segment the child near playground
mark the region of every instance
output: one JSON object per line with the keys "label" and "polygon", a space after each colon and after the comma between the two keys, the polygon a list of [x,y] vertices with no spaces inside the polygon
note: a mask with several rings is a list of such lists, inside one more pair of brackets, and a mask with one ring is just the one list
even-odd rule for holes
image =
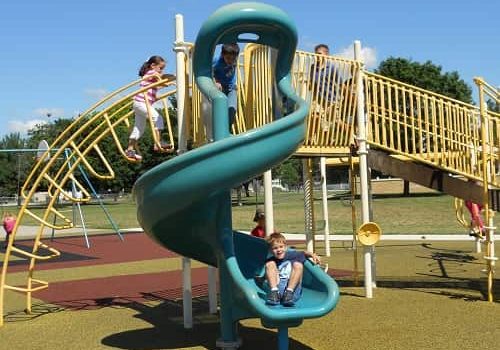
{"label": "child near playground", "polygon": [[470,213],[471,219],[471,229],[470,236],[477,236],[481,237],[484,236],[484,223],[481,215],[481,211],[483,208],[483,206],[470,200],[465,200],[465,204]]}
{"label": "child near playground", "polygon": [[212,64],[213,72],[213,77],[217,88],[227,96],[228,102],[229,126],[230,129],[235,120],[237,107],[237,78],[236,76],[237,60],[239,53],[239,47],[237,43],[223,44],[222,46],[220,55],[215,57]]}
{"label": "child near playground", "polygon": [[265,232],[265,214],[263,209],[259,208],[257,208],[254,216],[253,221],[257,223],[257,224],[251,232],[251,235],[257,237],[261,238],[265,238],[266,233]]}
{"label": "child near playground", "polygon": [[[156,94],[159,87],[157,86],[134,96],[133,109],[135,117],[134,126],[130,135],[126,155],[130,159],[138,161],[142,160],[139,150],[138,143],[139,138],[143,135],[146,125],[146,121],[149,119],[147,102],[149,103],[151,118],[155,127],[153,131],[156,135],[156,139],[160,140],[161,148],[154,144],[154,152],[173,151],[173,148],[168,143],[161,141],[161,132],[164,128],[163,120],[153,105],[157,100]],[[160,56],[155,56],[150,57],[147,61],[143,63],[139,70],[139,76],[143,78],[139,87],[143,88],[157,81],[161,76],[167,62]]]}
{"label": "child near playground", "polygon": [[6,233],[6,237],[5,241],[4,248],[7,248],[10,236],[13,230],[16,223],[16,216],[9,212],[5,212],[3,216],[3,227]]}
{"label": "child near playground", "polygon": [[272,256],[265,262],[266,278],[269,289],[266,302],[269,305],[277,305],[281,303],[284,306],[293,306],[300,298],[302,294],[302,285],[303,265],[306,259],[310,257],[315,264],[320,264],[320,258],[314,253],[303,251],[288,250],[286,240],[283,234],[275,232],[268,237],[269,248]]}
{"label": "child near playground", "polygon": [[[352,100],[353,88],[353,66],[350,72],[351,78],[345,80],[340,71],[327,58],[330,54],[329,46],[321,43],[315,46],[314,51],[317,56],[315,61],[311,66],[309,77],[310,84],[310,88],[313,98],[312,109],[315,116],[321,117],[325,120],[329,120],[341,125],[343,129],[350,130],[352,123],[355,129],[354,117],[349,115],[342,116],[340,102]],[[350,142],[354,149],[357,149],[357,141],[354,135],[356,130],[351,130],[351,138]],[[328,122],[323,121],[322,125],[322,129],[328,128]],[[348,112],[344,109],[343,113]]]}

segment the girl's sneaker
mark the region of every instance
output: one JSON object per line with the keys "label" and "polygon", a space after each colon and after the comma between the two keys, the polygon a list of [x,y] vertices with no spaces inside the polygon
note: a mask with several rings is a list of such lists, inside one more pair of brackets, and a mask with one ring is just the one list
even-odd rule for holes
{"label": "girl's sneaker", "polygon": [[142,156],[138,154],[135,150],[127,150],[126,153],[127,158],[132,159],[130,160],[140,161],[142,160]]}

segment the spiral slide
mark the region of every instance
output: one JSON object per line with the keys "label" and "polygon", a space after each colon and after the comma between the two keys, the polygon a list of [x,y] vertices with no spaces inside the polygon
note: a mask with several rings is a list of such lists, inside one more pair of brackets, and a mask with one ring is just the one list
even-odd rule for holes
{"label": "spiral slide", "polygon": [[[284,12],[272,6],[260,3],[236,3],[219,8],[204,24],[197,37],[193,62],[196,81],[201,90],[212,102],[213,110],[214,142],[183,154],[152,169],[139,178],[133,189],[138,207],[138,219],[147,234],[163,246],[182,255],[219,268],[221,329],[221,337],[223,342],[233,342],[237,340],[236,321],[247,318],[260,318],[263,326],[280,329],[300,325],[304,319],[323,316],[332,310],[338,301],[339,293],[337,283],[318,266],[305,262],[303,282],[303,295],[295,307],[270,307],[265,304],[265,292],[254,276],[261,274],[268,249],[265,241],[232,230],[230,189],[246,180],[263,172],[278,164],[291,155],[302,142],[305,134],[305,119],[308,109],[307,103],[298,97],[292,89],[289,74],[296,46],[297,36],[295,26]],[[282,94],[297,105],[295,112],[260,128],[235,136],[229,134],[226,96],[215,88],[211,75],[211,60],[216,44],[249,41],[240,37],[243,32],[255,34],[251,41],[277,48],[276,81]]]}

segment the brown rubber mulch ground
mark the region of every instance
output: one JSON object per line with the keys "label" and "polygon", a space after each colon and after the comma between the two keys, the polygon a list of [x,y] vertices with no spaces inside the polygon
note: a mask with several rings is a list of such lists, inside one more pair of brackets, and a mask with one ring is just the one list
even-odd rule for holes
{"label": "brown rubber mulch ground", "polygon": [[[115,303],[140,302],[151,300],[177,300],[182,298],[182,276],[180,270],[162,272],[120,275],[98,278],[88,278],[80,279],[84,276],[74,276],[78,280],[70,280],[50,283],[50,288],[33,293],[33,297],[47,303],[70,309],[90,309]],[[99,266],[107,264],[127,263],[138,261],[178,257],[175,253],[171,252],[160,246],[142,233],[127,233],[122,242],[115,234],[100,235],[91,237],[92,245],[90,249],[85,246],[82,237],[68,237],[58,238],[47,244],[61,252],[61,257],[46,261],[38,262],[36,266],[36,271],[43,271],[54,269]],[[207,267],[192,268],[192,293],[195,298],[207,295]],[[26,271],[30,260],[22,259],[12,261],[9,265],[9,273]],[[343,269],[334,270],[330,268],[329,273],[332,277],[348,277],[352,275],[352,271]],[[30,240],[16,242],[17,247],[26,251],[30,250]]]}
{"label": "brown rubber mulch ground", "polygon": [[[143,233],[128,233],[123,235],[125,241],[121,241],[116,234],[110,234],[94,236],[90,237],[91,243],[91,247],[87,249],[82,236],[57,238],[53,241],[48,240],[42,240],[45,244],[61,252],[61,256],[58,258],[37,262],[36,271],[43,270],[87,266],[138,261],[142,260],[174,257],[176,255],[157,244]],[[14,253],[11,255],[18,256],[21,260],[15,260],[10,262],[8,272],[26,271],[29,261],[18,254]],[[16,247],[26,251],[31,251],[33,242],[32,240],[17,240]],[[40,255],[46,254],[43,250],[39,250]]]}
{"label": "brown rubber mulch ground", "polygon": [[[182,277],[181,270],[157,273],[148,273],[137,275],[114,276],[103,278],[97,278],[73,281],[55,282],[50,284],[50,288],[34,293],[34,298],[39,299],[47,303],[60,306],[70,310],[92,309],[115,304],[138,303],[155,300],[177,300],[182,298]],[[192,294],[195,298],[207,295],[207,268],[195,268],[191,270],[192,286]]]}

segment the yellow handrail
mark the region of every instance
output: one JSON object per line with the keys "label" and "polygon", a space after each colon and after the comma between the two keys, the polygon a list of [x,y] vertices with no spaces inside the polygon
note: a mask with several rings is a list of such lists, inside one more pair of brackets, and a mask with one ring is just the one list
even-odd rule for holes
{"label": "yellow handrail", "polygon": [[[58,251],[43,244],[41,238],[45,228],[62,229],[73,227],[73,223],[54,207],[60,195],[73,202],[84,202],[90,199],[89,190],[73,175],[79,166],[85,167],[91,175],[101,179],[112,179],[115,175],[112,167],[100,149],[99,143],[104,137],[111,136],[120,153],[125,157],[125,153],[115,130],[117,126],[123,123],[130,125],[128,120],[132,115],[131,106],[133,97],[157,85],[173,86],[172,82],[162,79],[155,83],[128,93],[123,96],[123,92],[139,85],[140,80],[135,81],[115,91],[86,111],[59,135],[45,153],[53,155],[47,160],[44,156],[34,166],[20,192],[24,200],[5,255],[0,282],[0,325],[3,325],[3,310],[4,290],[9,289],[27,292],[26,310],[31,311],[31,292],[47,287],[47,282],[37,280],[33,278],[36,261],[50,259],[61,255]],[[12,252],[23,254],[30,259],[27,287],[14,287],[5,283],[9,260]],[[26,215],[34,219],[39,223],[38,230],[34,238],[32,253],[22,251],[12,245],[21,222]],[[27,207],[31,199],[44,182],[47,186],[48,194],[48,203],[42,215],[37,215]],[[90,152],[95,152],[106,170],[105,174],[99,174],[86,158]],[[65,191],[65,185],[69,182],[82,192],[82,198],[77,198]],[[172,128],[168,113],[166,111],[167,125],[171,140],[173,145]],[[39,248],[46,248],[52,253],[48,255],[36,254]],[[173,94],[176,90],[170,90],[159,97],[164,99]],[[50,223],[49,216],[55,216],[54,222]],[[40,287],[33,287],[33,283],[42,283]],[[162,105],[166,108],[166,102]],[[68,148],[71,152],[67,153]]]}
{"label": "yellow handrail", "polygon": [[12,251],[25,256],[28,257],[39,260],[47,260],[56,257],[60,256],[61,254],[59,251],[54,248],[52,248],[42,243],[39,243],[39,247],[41,247],[48,250],[52,253],[51,255],[43,256],[30,253],[20,249],[14,246],[12,247]]}
{"label": "yellow handrail", "polygon": [[478,87],[479,91],[479,99],[481,123],[481,149],[482,155],[481,164],[483,188],[483,206],[485,214],[486,228],[486,254],[484,257],[487,263],[487,277],[488,301],[493,303],[493,286],[495,261],[499,259],[495,257],[494,244],[494,235],[493,218],[494,212],[490,210],[489,201],[489,188],[492,176],[496,181],[496,174],[499,146],[498,142],[499,138],[498,133],[498,118],[494,121],[495,118],[486,107],[485,95],[491,97],[498,105],[499,101],[499,90],[494,88],[486,83],[482,78],[475,78],[474,80]]}
{"label": "yellow handrail", "polygon": [[52,224],[45,219],[47,218],[41,218],[30,210],[28,209],[24,209],[24,212],[39,222],[44,226],[45,226],[58,230],[71,228],[74,226],[73,225],[72,221],[67,218],[53,207],[52,207],[48,209],[49,212],[62,219],[66,224],[62,225],[58,225]]}
{"label": "yellow handrail", "polygon": [[[424,90],[371,73],[365,72],[365,89],[366,111],[369,124],[368,142],[372,145],[410,158],[471,179],[482,181],[484,169],[477,165],[484,159],[489,158],[498,164],[498,151],[499,141],[491,139],[484,148],[482,144],[481,125],[490,125],[488,134],[497,136],[498,124],[498,118],[490,113],[483,124],[479,118],[480,110],[475,106]],[[495,174],[491,172],[488,176],[488,184],[498,186]],[[485,152],[487,157],[482,157]]]}

